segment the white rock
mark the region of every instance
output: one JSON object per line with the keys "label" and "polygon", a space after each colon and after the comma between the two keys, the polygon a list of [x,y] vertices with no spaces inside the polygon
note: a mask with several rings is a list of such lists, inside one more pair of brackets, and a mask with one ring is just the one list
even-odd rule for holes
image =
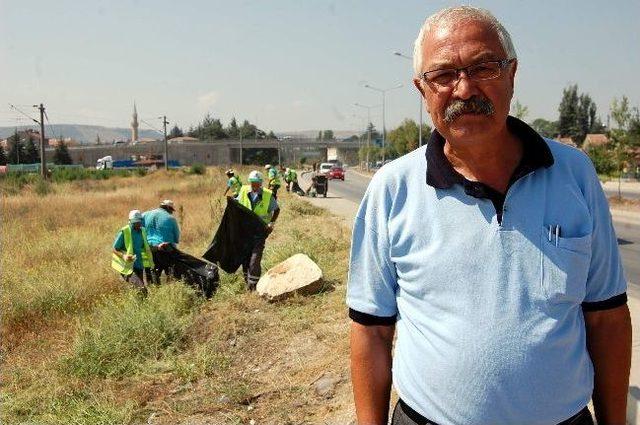
{"label": "white rock", "polygon": [[307,256],[303,254],[296,254],[267,271],[260,279],[256,289],[258,294],[265,297],[271,301],[276,301],[289,297],[295,293],[304,294],[310,294],[318,292],[322,286],[322,272],[318,265]]}

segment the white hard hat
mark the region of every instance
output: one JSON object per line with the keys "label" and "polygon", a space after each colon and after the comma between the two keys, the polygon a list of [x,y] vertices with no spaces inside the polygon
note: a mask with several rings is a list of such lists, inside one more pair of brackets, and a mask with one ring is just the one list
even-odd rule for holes
{"label": "white hard hat", "polygon": [[266,164],[264,168],[266,169],[270,169],[272,167],[271,164]]}
{"label": "white hard hat", "polygon": [[140,210],[131,210],[128,217],[130,222],[132,223],[141,222],[142,220],[142,216]]}
{"label": "white hard hat", "polygon": [[256,170],[254,170],[250,172],[248,179],[249,182],[257,182],[261,183],[263,180],[262,174],[258,171]]}
{"label": "white hard hat", "polygon": [[172,208],[176,208],[174,206],[174,202],[172,200],[166,199],[159,204],[162,206],[167,206]]}

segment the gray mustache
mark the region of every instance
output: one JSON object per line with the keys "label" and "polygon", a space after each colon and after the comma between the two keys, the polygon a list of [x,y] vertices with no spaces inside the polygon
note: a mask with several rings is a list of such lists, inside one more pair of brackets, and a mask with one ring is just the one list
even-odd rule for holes
{"label": "gray mustache", "polygon": [[474,96],[466,100],[456,99],[445,109],[444,120],[446,123],[450,123],[460,116],[467,113],[474,113],[486,115],[492,115],[495,111],[493,104],[490,100],[476,96]]}

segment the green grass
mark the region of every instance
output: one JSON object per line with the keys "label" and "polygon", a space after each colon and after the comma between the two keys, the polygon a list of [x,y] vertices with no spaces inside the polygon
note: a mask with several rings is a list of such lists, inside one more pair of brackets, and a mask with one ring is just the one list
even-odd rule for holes
{"label": "green grass", "polygon": [[64,370],[78,377],[120,377],[132,375],[143,370],[148,360],[157,360],[177,350],[183,341],[186,329],[199,301],[194,291],[181,284],[172,284],[150,289],[148,297],[144,297],[137,291],[131,290],[126,296],[109,300],[96,309],[89,319],[83,322],[71,354],[61,362]]}

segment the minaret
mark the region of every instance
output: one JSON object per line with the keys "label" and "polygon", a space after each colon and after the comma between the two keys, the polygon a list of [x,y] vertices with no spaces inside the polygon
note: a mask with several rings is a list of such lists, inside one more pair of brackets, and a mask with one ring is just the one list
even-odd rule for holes
{"label": "minaret", "polygon": [[132,119],[131,126],[132,133],[131,142],[137,142],[138,140],[138,129],[139,125],[138,122],[138,118],[135,101],[134,102],[134,106]]}

